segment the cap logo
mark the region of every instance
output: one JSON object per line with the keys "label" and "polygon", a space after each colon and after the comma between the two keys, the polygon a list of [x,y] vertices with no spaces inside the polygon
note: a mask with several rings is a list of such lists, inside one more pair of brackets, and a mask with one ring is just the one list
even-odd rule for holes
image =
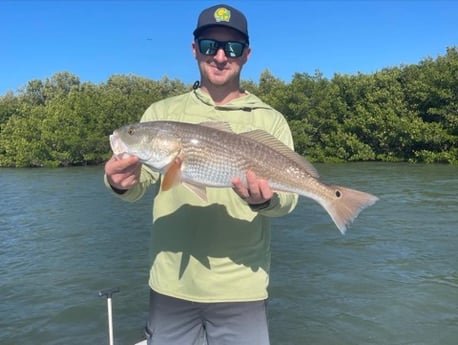
{"label": "cap logo", "polygon": [[216,22],[229,22],[231,17],[231,13],[230,10],[227,9],[222,7],[217,9],[214,14],[214,19],[215,17]]}

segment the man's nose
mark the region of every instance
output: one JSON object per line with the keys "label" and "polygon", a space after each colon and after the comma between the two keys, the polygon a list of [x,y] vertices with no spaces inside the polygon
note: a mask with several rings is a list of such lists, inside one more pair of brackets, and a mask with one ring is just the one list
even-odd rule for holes
{"label": "man's nose", "polygon": [[215,56],[213,57],[219,62],[225,62],[227,59],[224,49],[220,47],[217,51]]}

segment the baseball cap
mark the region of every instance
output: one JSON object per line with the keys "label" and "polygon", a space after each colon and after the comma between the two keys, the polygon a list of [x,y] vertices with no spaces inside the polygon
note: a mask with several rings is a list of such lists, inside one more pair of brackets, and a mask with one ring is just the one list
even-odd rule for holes
{"label": "baseball cap", "polygon": [[248,33],[246,16],[238,10],[228,5],[221,4],[219,5],[213,6],[202,11],[198,19],[197,26],[193,33],[196,39],[206,28],[217,26],[231,28],[241,33],[246,39],[248,44],[249,37]]}

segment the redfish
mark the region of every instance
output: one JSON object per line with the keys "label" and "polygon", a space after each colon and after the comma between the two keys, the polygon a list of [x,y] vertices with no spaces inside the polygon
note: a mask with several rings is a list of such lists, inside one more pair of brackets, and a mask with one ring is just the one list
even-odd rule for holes
{"label": "redfish", "polygon": [[197,124],[169,121],[152,121],[128,125],[115,130],[110,137],[111,147],[115,155],[127,154],[137,156],[141,162],[154,171],[163,174],[162,190],[167,190],[178,184],[182,183],[202,199],[206,201],[206,187],[232,188],[232,178],[237,177],[246,183],[246,172],[251,169],[257,177],[266,179],[273,190],[277,191],[292,192],[312,199],[319,203],[329,214],[339,230],[343,233],[363,209],[375,203],[379,198],[370,194],[336,185],[329,185],[320,181],[317,170],[303,157],[292,150],[282,142],[263,130],[255,130],[238,134],[234,133],[226,122],[206,122]]}

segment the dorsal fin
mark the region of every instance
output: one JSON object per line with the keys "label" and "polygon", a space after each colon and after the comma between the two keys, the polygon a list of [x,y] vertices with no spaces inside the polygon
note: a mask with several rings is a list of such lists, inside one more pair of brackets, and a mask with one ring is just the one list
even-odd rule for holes
{"label": "dorsal fin", "polygon": [[243,136],[267,146],[292,160],[302,167],[308,174],[317,179],[319,175],[315,167],[302,156],[295,152],[277,138],[263,130],[256,129],[258,130],[249,131],[249,132],[240,133],[241,136]]}

